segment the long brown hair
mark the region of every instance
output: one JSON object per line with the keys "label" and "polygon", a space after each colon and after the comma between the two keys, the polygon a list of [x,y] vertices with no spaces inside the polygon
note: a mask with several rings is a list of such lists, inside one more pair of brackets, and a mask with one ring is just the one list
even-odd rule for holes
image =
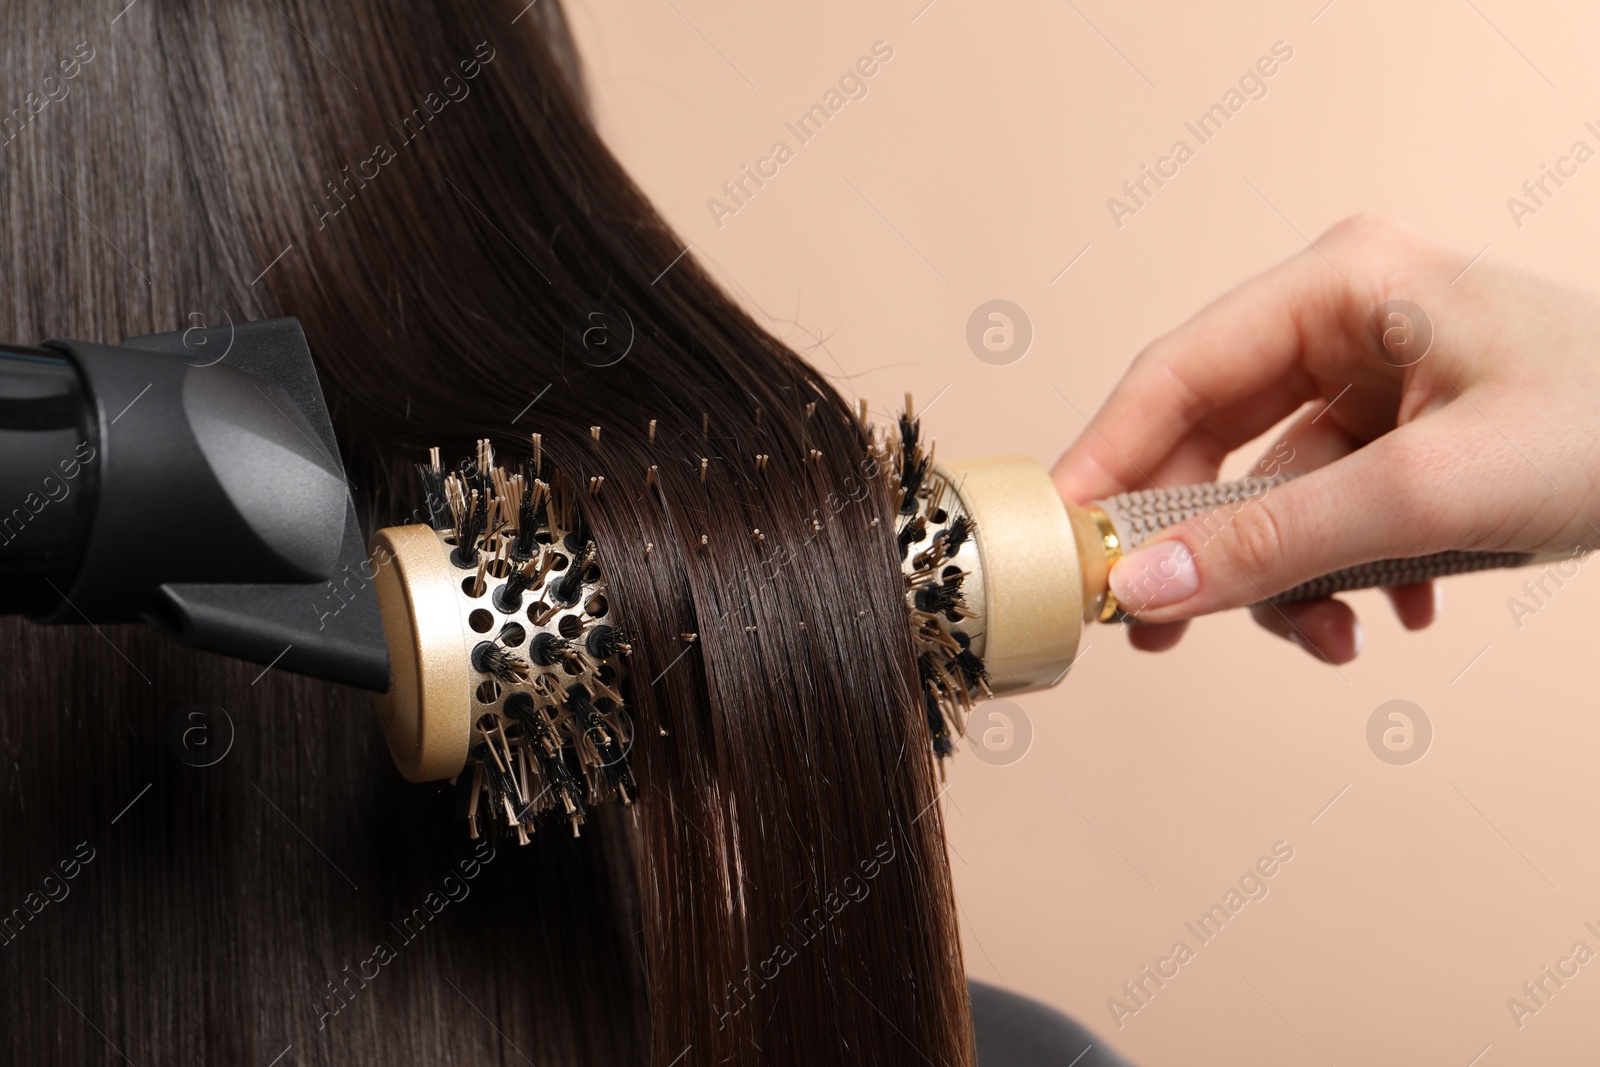
{"label": "long brown hair", "polygon": [[412,467],[430,444],[463,458],[480,435],[513,452],[537,429],[549,456],[579,484],[605,476],[586,510],[619,620],[635,641],[628,692],[640,801],[597,813],[576,841],[555,825],[527,847],[467,841],[448,787],[408,786],[393,769],[363,694],[171,646],[143,627],[3,628],[11,666],[0,674],[0,747],[5,767],[0,955],[12,1047],[20,1061],[286,1063],[971,1063],[971,1031],[937,796],[898,568],[893,504],[867,464],[864,431],[838,393],[716,288],[619,167],[591,125],[558,4],[149,1],[108,13],[101,4],[11,3],[0,15],[7,65],[0,77],[0,337],[27,343],[51,335],[98,340],[291,313],[302,321],[316,356],[358,503],[371,527],[402,519],[420,504]]}

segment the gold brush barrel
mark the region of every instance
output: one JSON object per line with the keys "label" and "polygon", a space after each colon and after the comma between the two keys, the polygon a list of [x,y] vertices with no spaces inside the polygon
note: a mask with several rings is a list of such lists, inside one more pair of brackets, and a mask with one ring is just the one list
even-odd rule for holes
{"label": "gold brush barrel", "polygon": [[972,541],[955,560],[970,576],[962,582],[968,606],[979,617],[972,626],[972,650],[987,668],[990,691],[997,695],[1047,688],[1060,681],[1075,657],[1084,624],[1097,617],[1105,594],[1107,565],[1098,530],[1084,509],[1065,507],[1047,471],[1026,456],[998,456],[953,463],[934,463],[934,476],[945,480],[959,501],[960,510],[976,521]]}
{"label": "gold brush barrel", "polygon": [[382,529],[372,539],[372,557],[377,567],[377,591],[391,662],[391,689],[373,700],[398,769],[409,781],[422,782],[453,778],[466,763],[472,728],[470,695],[475,679],[470,659],[474,634],[465,616],[473,609],[461,605],[460,572],[451,565],[435,531],[429,526],[412,525]]}

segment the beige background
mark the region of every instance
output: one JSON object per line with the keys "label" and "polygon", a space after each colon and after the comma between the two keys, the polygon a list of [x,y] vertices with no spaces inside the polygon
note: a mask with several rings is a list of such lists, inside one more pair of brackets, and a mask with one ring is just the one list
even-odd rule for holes
{"label": "beige background", "polygon": [[[718,0],[576,1],[571,8],[606,134],[643,186],[717,276],[836,383],[885,412],[913,389],[945,454],[1019,450],[1048,463],[1073,439],[1137,349],[1227,287],[1289,255],[1346,214],[1374,210],[1404,219],[1475,254],[1599,283],[1600,161],[1592,162],[1519,230],[1504,201],[1570,147],[1600,110],[1593,6],[1488,0],[1243,2],[875,3],[823,0],[783,6]],[[1585,569],[1519,630],[1506,607],[1525,576],[1503,572],[1449,581],[1443,622],[1421,635],[1401,632],[1377,593],[1352,597],[1367,624],[1366,653],[1336,673],[1235,616],[1204,621],[1174,653],[1141,656],[1107,627],[1061,688],[1020,700],[1036,734],[1027,756],[1010,767],[957,758],[946,805],[969,971],[1077,1014],[1141,1064],[1577,1064],[1600,1051],[1600,962],[1590,963],[1519,1030],[1505,1001],[1581,938],[1600,951],[1600,879],[1593,625],[1600,606],[1600,569]],[[1251,864],[1282,839],[1295,858],[1119,1032],[1105,1002],[1171,945]],[[1120,230],[1104,202],[1184,131],[1279,39],[1295,52],[1253,100]],[[880,39],[895,53],[854,100],[719,229],[705,202],[788,133],[784,129]],[[969,313],[997,296],[1026,308],[1037,333],[1030,352],[1011,367],[980,363],[963,339]],[[1420,704],[1435,726],[1431,751],[1411,767],[1380,763],[1364,739],[1372,710],[1397,697]]]}

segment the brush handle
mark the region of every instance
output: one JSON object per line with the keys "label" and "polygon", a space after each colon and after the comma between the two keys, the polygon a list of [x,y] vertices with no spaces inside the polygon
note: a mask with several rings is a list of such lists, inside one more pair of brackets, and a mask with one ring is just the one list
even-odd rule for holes
{"label": "brush handle", "polygon": [[[1107,515],[1119,539],[1121,553],[1128,553],[1165,528],[1193,519],[1201,519],[1200,528],[1213,536],[1225,529],[1239,512],[1294,477],[1292,473],[1268,477],[1249,477],[1233,481],[1129,492],[1093,503]],[[1406,584],[1467,572],[1520,566],[1546,557],[1526,553],[1481,551],[1446,551],[1418,557],[1377,560],[1352,566],[1315,578],[1268,598],[1267,603],[1284,604],[1324,597],[1349,590]]]}

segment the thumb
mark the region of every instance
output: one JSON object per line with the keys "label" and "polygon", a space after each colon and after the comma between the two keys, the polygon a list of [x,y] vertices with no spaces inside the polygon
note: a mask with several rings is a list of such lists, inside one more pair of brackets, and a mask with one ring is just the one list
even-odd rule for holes
{"label": "thumb", "polygon": [[1261,601],[1311,579],[1356,564],[1382,558],[1415,555],[1430,551],[1424,479],[1407,462],[1407,425],[1338,460],[1248,499],[1236,510],[1222,508],[1171,527],[1121,558],[1110,571],[1110,589],[1122,608],[1143,622],[1170,622]]}

